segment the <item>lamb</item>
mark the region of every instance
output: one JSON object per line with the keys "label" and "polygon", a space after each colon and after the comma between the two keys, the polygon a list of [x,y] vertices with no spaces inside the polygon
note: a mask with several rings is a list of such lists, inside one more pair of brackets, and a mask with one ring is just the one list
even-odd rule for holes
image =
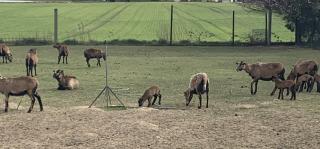
{"label": "lamb", "polygon": [[11,51],[9,47],[4,44],[0,44],[0,56],[2,56],[3,62],[4,64],[4,62],[7,63],[7,61],[12,62],[12,58],[13,59]]}
{"label": "lamb", "polygon": [[61,90],[71,90],[79,88],[79,82],[75,76],[72,76],[64,75],[64,71],[62,70],[56,70],[58,71],[53,71],[53,78],[55,78],[58,82],[58,88],[56,89]]}
{"label": "lamb", "polygon": [[60,62],[62,56],[63,62],[63,64],[65,59],[67,65],[68,63],[69,48],[65,45],[60,44],[56,43],[58,44],[53,45],[53,48],[56,48],[58,51],[58,65]]}
{"label": "lamb", "polygon": [[[251,83],[251,94],[254,95],[256,94],[257,90],[257,85],[259,80],[267,81],[271,81],[272,80],[272,76],[277,76],[284,80],[285,69],[283,64],[279,63],[262,63],[248,64],[241,61],[240,63],[236,63],[237,65],[236,71],[240,71],[244,70],[246,72],[251,76],[253,80]],[[271,97],[273,95],[276,90],[276,88],[275,87],[271,93]],[[255,84],[255,89],[253,92],[253,84]]]}
{"label": "lamb", "polygon": [[29,109],[28,112],[29,114],[32,110],[35,102],[35,99],[36,97],[40,107],[40,111],[43,111],[43,108],[41,98],[37,91],[37,90],[39,84],[36,78],[28,77],[30,76],[25,76],[14,78],[7,78],[0,76],[0,92],[5,95],[5,112],[8,112],[8,104],[9,96],[22,96],[26,94],[30,97],[31,101],[31,104]]}
{"label": "lamb", "polygon": [[207,74],[205,73],[198,73],[192,76],[191,76],[189,85],[188,89],[184,92],[184,94],[186,101],[186,106],[188,106],[191,101],[193,97],[193,94],[197,94],[199,97],[199,104],[198,108],[201,109],[202,105],[202,94],[206,93],[207,102],[206,104],[206,108],[208,108],[208,102],[209,96],[208,98],[209,86],[209,79]]}
{"label": "lamb", "polygon": [[[308,74],[303,74],[305,75],[302,75],[297,79],[296,84],[296,91],[302,92],[305,85],[306,85],[307,89],[307,92],[311,92],[312,88],[312,84],[314,83],[312,83],[314,79],[314,77]],[[300,86],[300,90],[299,88]]]}
{"label": "lamb", "polygon": [[153,105],[155,104],[157,97],[159,97],[158,104],[161,105],[161,99],[162,95],[160,93],[160,88],[157,86],[152,86],[146,90],[145,91],[141,98],[139,98],[138,103],[138,104],[140,108],[147,99],[148,101],[148,107],[152,106],[151,105],[151,102],[153,96],[154,98],[152,104]]}
{"label": "lamb", "polygon": [[275,88],[280,90],[279,91],[278,99],[280,99],[280,96],[282,100],[283,98],[283,93],[284,89],[289,89],[291,93],[291,97],[290,100],[296,100],[296,95],[295,82],[292,80],[281,80],[280,78],[276,77],[273,76],[271,80],[275,82]]}
{"label": "lamb", "polygon": [[89,60],[92,58],[97,58],[97,66],[100,66],[101,68],[100,60],[102,57],[105,61],[106,59],[106,54],[99,49],[89,48],[90,49],[86,49],[84,52],[84,56],[86,59],[86,60],[88,67],[90,67]]}
{"label": "lamb", "polygon": [[25,61],[26,68],[27,74],[27,76],[30,76],[30,74],[33,78],[33,68],[35,72],[35,76],[37,76],[37,72],[36,70],[38,61],[37,50],[33,48],[29,50],[26,56]]}
{"label": "lamb", "polygon": [[[295,75],[295,79],[298,79],[301,75],[308,74],[312,76],[313,76],[317,73],[318,69],[318,63],[316,61],[312,60],[299,60],[294,66],[293,70],[291,72],[294,77]],[[311,84],[310,93],[312,89],[313,88],[313,84]],[[303,85],[302,83],[301,85]]]}

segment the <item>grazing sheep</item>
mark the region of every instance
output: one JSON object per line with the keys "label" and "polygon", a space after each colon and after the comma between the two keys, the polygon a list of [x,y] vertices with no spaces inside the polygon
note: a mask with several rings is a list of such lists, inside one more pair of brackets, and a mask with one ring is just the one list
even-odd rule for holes
{"label": "grazing sheep", "polygon": [[1,56],[3,60],[3,64],[4,62],[7,63],[7,61],[12,62],[13,56],[12,58],[12,54],[9,47],[4,44],[0,44],[0,56]]}
{"label": "grazing sheep", "polygon": [[[314,79],[314,77],[308,74],[304,74],[302,75],[297,79],[296,84],[296,91],[302,92],[305,85],[306,85],[307,89],[307,92],[311,92],[312,88],[310,87],[312,87],[312,83]],[[299,88],[300,86],[300,90]]]}
{"label": "grazing sheep", "polygon": [[[298,79],[301,75],[308,74],[312,76],[313,76],[317,73],[318,69],[318,63],[316,61],[312,60],[299,60],[294,66],[293,70],[291,72],[295,77],[295,79]],[[310,92],[312,90],[313,86],[313,84],[311,84],[311,88]],[[301,85],[303,85],[302,83]]]}
{"label": "grazing sheep", "polygon": [[152,104],[153,105],[155,104],[157,97],[159,97],[159,101],[158,102],[160,106],[161,104],[161,97],[162,97],[160,93],[160,88],[157,86],[152,86],[146,90],[145,91],[141,98],[139,98],[138,103],[138,104],[140,108],[147,99],[148,101],[148,106],[149,108],[151,106],[151,102],[153,96],[154,98]]}
{"label": "grazing sheep", "polygon": [[[251,76],[253,80],[251,83],[251,94],[254,95],[256,94],[257,90],[257,85],[259,80],[267,81],[271,81],[272,80],[272,76],[277,76],[284,80],[284,76],[285,70],[284,65],[280,63],[262,63],[248,64],[241,61],[240,63],[236,63],[237,65],[236,71],[240,71],[244,70],[246,72]],[[272,96],[276,90],[276,88],[275,87],[271,93]],[[255,91],[253,91],[253,84],[255,84]]]}
{"label": "grazing sheep", "polygon": [[27,76],[30,76],[30,74],[33,78],[33,68],[35,72],[35,76],[37,76],[37,65],[38,61],[37,50],[33,48],[29,50],[26,56],[25,61],[26,68],[27,74]]}
{"label": "grazing sheep", "polygon": [[9,111],[8,110],[8,104],[9,96],[22,96],[26,94],[30,97],[31,101],[31,104],[29,109],[28,112],[29,114],[32,110],[35,102],[35,98],[37,98],[40,107],[40,111],[43,111],[43,108],[41,98],[37,92],[37,88],[39,84],[36,78],[34,78],[27,76],[20,77],[14,78],[7,78],[0,76],[0,92],[5,95],[5,112]]}
{"label": "grazing sheep", "polygon": [[65,89],[71,90],[79,88],[79,82],[75,76],[72,76],[64,75],[64,71],[62,70],[56,70],[58,71],[53,71],[53,78],[55,78],[58,82],[58,88],[56,89],[61,90],[67,90]]}
{"label": "grazing sheep", "polygon": [[58,44],[53,45],[53,48],[56,48],[58,51],[58,65],[60,62],[62,56],[63,62],[63,64],[65,59],[67,65],[68,63],[69,48],[65,45],[63,45],[56,43]]}
{"label": "grazing sheep", "polygon": [[102,57],[105,61],[106,59],[106,54],[99,49],[89,48],[90,49],[86,49],[84,52],[84,56],[86,59],[86,60],[88,67],[90,67],[89,60],[92,58],[97,58],[97,66],[100,66],[101,68],[100,60]]}
{"label": "grazing sheep", "polygon": [[271,80],[275,82],[275,88],[280,90],[279,91],[278,99],[280,99],[280,96],[282,100],[283,98],[283,93],[284,89],[289,89],[291,93],[291,97],[290,100],[296,100],[296,95],[295,82],[292,80],[281,80],[280,78],[276,77],[273,76]]}
{"label": "grazing sheep", "polygon": [[188,106],[191,101],[193,97],[193,94],[197,94],[199,97],[199,104],[198,108],[200,109],[202,106],[202,98],[201,94],[207,93],[206,94],[207,101],[206,106],[207,109],[208,107],[208,102],[209,96],[208,98],[209,86],[209,79],[207,74],[205,73],[198,73],[194,75],[190,78],[189,88],[184,92],[184,94],[186,101],[186,106]]}

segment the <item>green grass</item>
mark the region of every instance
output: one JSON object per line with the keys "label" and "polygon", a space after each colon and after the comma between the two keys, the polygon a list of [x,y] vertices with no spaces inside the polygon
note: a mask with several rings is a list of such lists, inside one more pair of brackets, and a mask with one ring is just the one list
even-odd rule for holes
{"label": "green grass", "polygon": [[[210,106],[230,104],[248,104],[252,103],[257,104],[272,101],[277,98],[269,95],[275,83],[262,81],[259,82],[257,95],[251,96],[249,90],[251,79],[245,72],[235,72],[235,62],[243,60],[249,63],[262,62],[282,62],[286,67],[286,76],[294,63],[300,59],[312,59],[320,61],[319,55],[320,51],[308,49],[285,47],[175,47],[154,47],[110,46],[108,53],[111,55],[108,57],[109,75],[108,80],[110,85],[128,107],[137,106],[137,101],[144,91],[144,90],[152,85],[159,85],[163,96],[163,106],[185,107],[185,101],[183,95],[183,91],[187,88],[190,76],[195,73],[200,72],[207,72],[210,79]],[[64,64],[57,65],[57,51],[50,46],[37,46],[39,56],[38,73],[37,77],[40,83],[39,92],[46,106],[57,107],[82,106],[89,105],[92,101],[104,87],[105,79],[105,71],[104,67],[99,68],[95,66],[96,60],[91,61],[92,68],[88,68],[83,57],[83,50],[90,46],[71,46],[71,53],[68,65]],[[319,94],[314,91],[311,94],[301,93],[297,95],[297,101],[288,101],[289,96],[283,101],[279,101],[279,104],[273,103],[271,106],[275,107],[290,108],[298,107],[308,111],[319,113]],[[15,62],[8,64],[0,64],[2,75],[7,77],[20,76],[25,75],[24,59],[26,51],[31,47],[19,46],[12,47]],[[62,69],[69,75],[74,75],[80,79],[80,89],[71,91],[57,91],[57,82],[52,78],[53,70]],[[29,98],[25,96],[23,101],[23,106],[29,106]],[[96,106],[102,106],[106,105],[103,99],[99,99]],[[11,97],[10,102],[17,102],[22,97]],[[194,98],[192,106],[195,107],[198,102],[197,98]]]}
{"label": "green grass", "polygon": [[[173,41],[179,41],[184,40],[197,41],[197,35],[202,32],[212,33],[216,36],[210,37],[206,37],[202,36],[202,41],[219,41],[225,42],[231,40],[232,24],[232,10],[235,10],[236,14],[235,33],[237,41],[246,41],[249,34],[255,29],[265,29],[265,17],[264,13],[247,9],[237,4],[226,3],[153,3],[143,2],[145,3],[43,3],[21,4],[9,4],[5,3],[0,5],[0,16],[2,19],[0,29],[0,38],[9,39],[30,37],[47,38],[52,38],[53,32],[53,8],[59,8],[59,38],[61,42],[68,39],[74,39],[82,41],[95,40],[101,41],[117,39],[120,40],[132,39],[149,41],[162,39],[169,40],[170,14],[170,6],[174,4]],[[278,14],[274,14],[273,19],[273,31],[280,39],[273,38],[273,41],[293,41],[294,34],[285,28],[285,23]],[[196,35],[190,37],[189,32],[194,32]]]}

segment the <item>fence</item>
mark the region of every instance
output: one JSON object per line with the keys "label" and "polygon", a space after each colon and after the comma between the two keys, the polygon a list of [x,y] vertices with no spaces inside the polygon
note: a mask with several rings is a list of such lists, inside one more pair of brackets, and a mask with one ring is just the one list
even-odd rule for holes
{"label": "fence", "polygon": [[[248,43],[249,44],[266,44],[267,18],[265,11],[254,10],[244,7],[239,4],[235,4],[227,3],[223,4],[205,3],[105,3],[81,4],[75,3],[58,5],[49,3],[48,4],[40,3],[38,4],[27,5],[17,4],[7,4],[6,8],[0,5],[0,9],[6,9],[0,15],[6,23],[0,26],[0,40],[7,42],[26,39],[43,40],[51,42],[59,41],[60,42],[102,42],[106,40],[111,43],[144,44],[199,44],[203,45]],[[279,15],[273,13],[272,23],[271,42],[294,42],[294,34],[285,28],[285,23]],[[15,10],[16,5],[22,5],[23,11]],[[54,16],[54,8],[59,9]],[[38,7],[40,5],[47,7]]]}

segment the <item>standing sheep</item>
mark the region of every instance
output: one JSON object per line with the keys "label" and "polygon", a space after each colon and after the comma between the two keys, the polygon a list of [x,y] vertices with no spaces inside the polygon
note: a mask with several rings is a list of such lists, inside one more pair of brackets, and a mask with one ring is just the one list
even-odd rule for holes
{"label": "standing sheep", "polygon": [[3,60],[3,64],[4,62],[7,63],[7,61],[12,62],[12,58],[13,60],[12,55],[12,54],[9,47],[4,44],[0,44],[0,56],[1,56]]}
{"label": "standing sheep", "polygon": [[89,60],[92,58],[97,58],[97,66],[100,66],[101,68],[100,60],[102,57],[105,61],[106,59],[106,54],[99,49],[89,48],[90,49],[86,49],[84,52],[84,56],[86,59],[86,61],[89,68],[90,66]]}
{"label": "standing sheep", "polygon": [[58,51],[58,65],[60,62],[62,56],[63,62],[63,64],[65,59],[67,65],[68,63],[69,48],[65,45],[63,45],[56,43],[57,44],[53,45],[53,48],[56,48]]}
{"label": "standing sheep", "polygon": [[279,93],[278,98],[279,100],[281,96],[281,99],[283,99],[283,93],[284,89],[286,89],[290,90],[291,94],[292,94],[290,100],[294,99],[295,101],[296,99],[296,95],[295,82],[292,80],[281,80],[280,78],[276,77],[273,76],[271,80],[275,82],[275,89],[279,89]]}
{"label": "standing sheep", "polygon": [[64,71],[62,70],[56,70],[58,71],[53,71],[53,78],[55,78],[58,82],[58,88],[56,89],[61,90],[67,90],[65,89],[71,90],[79,88],[79,82],[75,76],[72,76],[64,75]]}
{"label": "standing sheep", "polygon": [[37,76],[37,65],[38,61],[37,50],[33,48],[29,50],[26,56],[25,61],[26,68],[27,74],[27,76],[30,76],[30,74],[33,78],[33,68],[35,72],[35,76]]}
{"label": "standing sheep", "polygon": [[29,109],[28,112],[29,114],[32,110],[35,102],[35,98],[37,98],[40,107],[40,111],[43,111],[43,108],[41,98],[37,92],[37,89],[39,84],[36,78],[34,78],[27,76],[20,77],[14,78],[7,78],[0,76],[0,92],[5,95],[5,112],[9,111],[8,110],[8,101],[10,96],[22,96],[26,94],[30,97],[31,101],[31,104]]}
{"label": "standing sheep", "polygon": [[201,109],[202,105],[202,98],[201,94],[207,93],[206,94],[207,101],[206,106],[207,109],[208,107],[208,102],[209,96],[208,98],[209,86],[209,79],[207,74],[205,73],[198,73],[194,75],[190,78],[189,88],[184,92],[184,94],[186,101],[186,106],[188,106],[191,101],[193,97],[193,94],[197,94],[199,97],[199,104],[198,108]]}
{"label": "standing sheep", "polygon": [[159,101],[158,102],[160,106],[161,104],[161,99],[162,95],[160,93],[160,88],[157,86],[152,86],[146,90],[145,91],[141,98],[139,98],[138,103],[138,104],[140,108],[147,99],[148,101],[148,107],[152,106],[151,105],[151,102],[153,96],[154,98],[152,104],[153,105],[155,104],[157,97],[159,97]]}
{"label": "standing sheep", "polygon": [[[248,64],[241,61],[240,63],[236,63],[237,65],[236,71],[241,71],[243,70],[249,74],[253,80],[251,83],[251,94],[254,95],[256,94],[257,90],[257,85],[259,80],[267,81],[271,81],[272,80],[272,76],[277,76],[284,80],[284,76],[285,70],[284,65],[280,63],[264,63]],[[276,90],[276,88],[275,87],[271,93],[272,96]],[[255,84],[255,89],[253,92],[253,84]]]}
{"label": "standing sheep", "polygon": [[[296,80],[297,79],[302,75],[307,74],[308,74],[312,76],[315,76],[313,75],[317,74],[318,68],[318,63],[316,61],[312,60],[299,60],[294,66],[293,70],[291,72],[293,77],[294,75]],[[311,86],[311,90],[309,91],[311,91],[313,87],[313,83]],[[303,85],[302,83],[301,85]]]}

